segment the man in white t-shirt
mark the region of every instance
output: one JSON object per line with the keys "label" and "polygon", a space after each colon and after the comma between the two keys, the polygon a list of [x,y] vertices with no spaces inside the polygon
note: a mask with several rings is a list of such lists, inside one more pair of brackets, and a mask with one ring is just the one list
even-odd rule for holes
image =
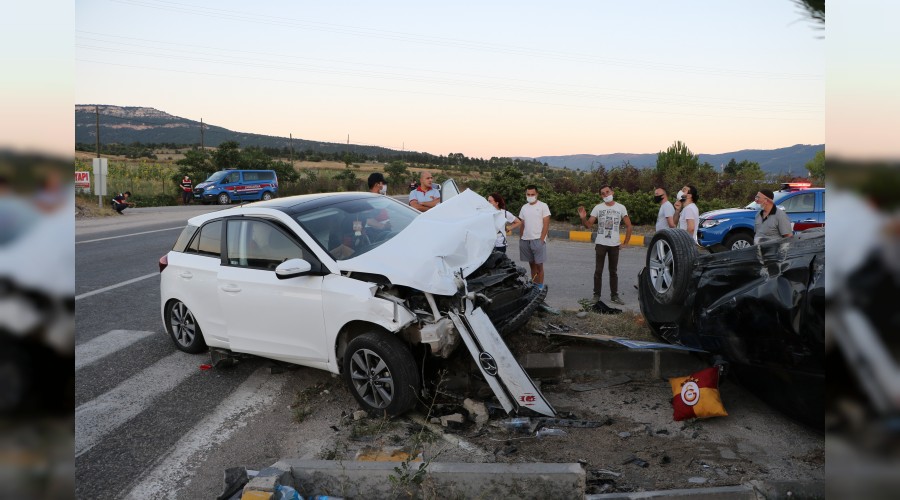
{"label": "man in white t-shirt", "polygon": [[623,243],[627,245],[630,241],[632,230],[632,225],[625,206],[614,201],[614,192],[610,186],[605,185],[600,188],[600,194],[603,199],[603,203],[596,205],[591,212],[589,220],[584,206],[579,206],[577,210],[583,225],[590,230],[595,222],[599,221],[595,245],[595,268],[593,290],[595,300],[600,300],[602,288],[602,278],[605,261],[608,257],[609,263],[609,279],[611,295],[611,301],[617,304],[624,304],[618,293],[618,279],[617,270],[620,246],[620,226],[623,222],[627,228]]}
{"label": "man in white t-shirt", "polygon": [[657,187],[654,193],[654,201],[660,204],[655,230],[660,231],[664,229],[677,227],[674,221],[675,208],[668,199],[666,191],[664,189]]}
{"label": "man in white t-shirt", "polygon": [[427,171],[423,171],[420,175],[420,185],[409,193],[409,205],[422,212],[429,210],[440,204],[441,200],[440,191],[433,186],[433,175]]}
{"label": "man in white t-shirt", "polygon": [[683,194],[683,200],[678,219],[678,227],[687,231],[696,243],[698,238],[699,218],[699,210],[696,204],[699,197],[696,187],[690,185],[685,186],[688,191]]}
{"label": "man in white t-shirt", "polygon": [[538,200],[538,191],[536,185],[529,185],[526,189],[526,204],[520,209],[519,216],[523,223],[521,233],[521,239],[519,247],[521,260],[529,262],[532,279],[541,289],[544,285],[544,264],[546,257],[546,239],[549,232],[549,222],[551,213],[547,204]]}

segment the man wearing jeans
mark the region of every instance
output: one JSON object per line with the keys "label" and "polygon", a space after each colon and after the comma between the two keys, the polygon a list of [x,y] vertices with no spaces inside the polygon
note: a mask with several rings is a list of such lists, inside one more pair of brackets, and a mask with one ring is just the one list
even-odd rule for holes
{"label": "man wearing jeans", "polygon": [[614,193],[610,186],[605,185],[600,188],[600,194],[603,199],[603,203],[596,205],[592,211],[588,220],[584,206],[579,206],[577,210],[583,225],[590,230],[595,221],[599,221],[595,245],[595,267],[593,291],[595,300],[600,300],[602,288],[602,278],[605,261],[608,256],[609,264],[609,278],[612,303],[624,304],[618,293],[618,281],[617,270],[620,246],[620,226],[623,222],[626,227],[626,233],[623,244],[628,244],[632,233],[632,225],[625,206],[614,201]]}
{"label": "man wearing jeans", "polygon": [[536,185],[529,185],[526,189],[526,204],[520,209],[519,216],[523,223],[519,248],[521,260],[529,262],[532,280],[541,289],[544,285],[544,264],[546,257],[546,240],[549,230],[550,209],[546,203],[538,201],[538,193]]}

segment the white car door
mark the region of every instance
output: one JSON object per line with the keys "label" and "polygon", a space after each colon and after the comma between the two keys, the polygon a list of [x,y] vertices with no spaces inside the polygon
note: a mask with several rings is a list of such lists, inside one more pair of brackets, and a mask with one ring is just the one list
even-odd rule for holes
{"label": "white car door", "polygon": [[171,291],[166,294],[183,302],[193,313],[201,328],[206,339],[213,344],[224,342],[226,338],[224,317],[222,317],[219,300],[216,296],[217,278],[221,260],[221,239],[224,223],[220,221],[212,221],[201,227],[184,252],[170,252],[169,257],[169,272],[173,274]]}
{"label": "white car door", "polygon": [[301,364],[327,362],[331,352],[326,343],[322,296],[323,276],[313,274],[282,280],[277,278],[274,270],[277,265],[290,258],[303,258],[310,262],[314,271],[322,267],[313,254],[289,237],[283,229],[268,221],[241,218],[227,220],[226,264],[219,269],[217,293],[226,322],[229,342],[232,350]]}

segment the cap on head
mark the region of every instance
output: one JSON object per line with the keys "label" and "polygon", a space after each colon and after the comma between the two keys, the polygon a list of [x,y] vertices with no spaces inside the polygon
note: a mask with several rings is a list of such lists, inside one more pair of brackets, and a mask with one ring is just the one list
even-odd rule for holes
{"label": "cap on head", "polygon": [[368,178],[368,187],[371,189],[375,184],[379,183],[387,183],[382,173],[376,172],[371,174]]}
{"label": "cap on head", "polygon": [[774,194],[772,190],[768,189],[761,189],[760,188],[759,193],[765,196],[769,199],[774,201]]}

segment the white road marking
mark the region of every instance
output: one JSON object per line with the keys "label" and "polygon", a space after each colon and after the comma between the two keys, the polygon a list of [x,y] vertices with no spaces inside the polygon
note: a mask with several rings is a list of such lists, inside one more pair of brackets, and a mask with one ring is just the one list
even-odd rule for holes
{"label": "white road marking", "polygon": [[75,346],[75,370],[76,372],[83,367],[91,364],[105,357],[153,334],[155,332],[147,331],[117,330],[112,330],[85,343]]}
{"label": "white road marking", "polygon": [[126,286],[133,283],[159,275],[159,273],[155,272],[139,277],[116,284],[99,289],[84,293],[76,296],[75,299],[77,301],[84,298],[88,297],[111,290],[121,287]]}
{"label": "white road marking", "polygon": [[204,454],[225,442],[233,433],[246,425],[246,421],[255,414],[270,407],[283,388],[288,378],[284,376],[272,377],[266,368],[260,368],[250,375],[246,381],[216,407],[214,411],[181,437],[169,454],[158,461],[159,465],[155,468],[136,486],[124,497],[137,499],[150,498],[176,498],[179,489],[184,487],[194,474],[193,468],[204,461]]}
{"label": "white road marking", "polygon": [[75,244],[91,243],[96,242],[128,237],[158,232],[165,231],[169,231],[178,229],[182,229],[186,226],[175,227],[162,229],[139,232],[116,236],[107,237],[89,240],[79,241],[75,242]]}
{"label": "white road marking", "polygon": [[206,358],[195,356],[177,351],[131,377],[106,393],[79,406],[75,411],[75,456],[77,457],[90,450],[104,437],[142,412],[153,403],[156,398],[174,388],[190,375],[199,372],[198,367]]}

